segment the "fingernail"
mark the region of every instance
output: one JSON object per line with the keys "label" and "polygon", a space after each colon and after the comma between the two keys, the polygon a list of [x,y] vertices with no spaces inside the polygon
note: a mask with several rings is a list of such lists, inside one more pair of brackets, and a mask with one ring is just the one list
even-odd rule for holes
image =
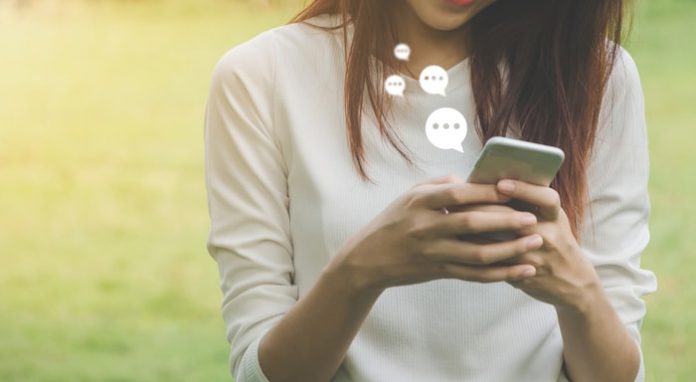
{"label": "fingernail", "polygon": [[522,270],[521,276],[526,278],[529,277],[535,276],[536,272],[536,271],[535,267],[527,267],[523,272]]}
{"label": "fingernail", "polygon": [[514,182],[507,180],[503,180],[498,183],[498,188],[502,191],[506,192],[510,192],[514,191],[515,187],[515,186]]}
{"label": "fingernail", "polygon": [[528,239],[527,240],[526,244],[528,249],[535,249],[539,247],[543,242],[543,240],[540,235],[534,235]]}
{"label": "fingernail", "polygon": [[529,226],[535,224],[537,221],[536,216],[532,214],[523,214],[521,218],[520,219],[520,223],[521,221],[522,225]]}

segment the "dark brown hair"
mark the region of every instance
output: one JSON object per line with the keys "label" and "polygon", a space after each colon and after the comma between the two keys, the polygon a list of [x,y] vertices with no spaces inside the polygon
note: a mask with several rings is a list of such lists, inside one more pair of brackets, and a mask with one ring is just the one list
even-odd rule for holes
{"label": "dark brown hair", "polygon": [[[477,114],[476,130],[482,142],[493,136],[505,135],[509,128],[515,128],[524,140],[558,146],[566,152],[566,159],[551,186],[560,194],[562,206],[568,215],[573,232],[577,238],[587,201],[587,169],[592,146],[595,138],[603,94],[621,42],[626,6],[625,0],[497,0],[469,21],[469,43],[472,85]],[[341,14],[345,22],[335,28],[343,28],[343,39],[346,52],[345,102],[347,133],[354,164],[362,179],[370,180],[365,171],[361,129],[363,106],[369,104],[381,134],[412,165],[412,160],[405,152],[403,144],[388,123],[386,98],[381,84],[388,71],[401,66],[393,57],[392,50],[397,41],[391,9],[395,2],[386,0],[315,0],[290,21],[302,22],[320,14]],[[349,45],[346,25],[353,22],[353,36]],[[373,67],[372,54],[383,64],[380,68]],[[500,64],[507,73],[505,82]]]}

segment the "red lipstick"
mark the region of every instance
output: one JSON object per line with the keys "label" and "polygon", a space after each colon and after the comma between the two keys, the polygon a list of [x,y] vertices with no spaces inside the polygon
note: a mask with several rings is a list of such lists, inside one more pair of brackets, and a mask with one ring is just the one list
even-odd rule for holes
{"label": "red lipstick", "polygon": [[475,0],[447,0],[447,2],[453,5],[460,6],[466,6],[471,4],[475,2]]}

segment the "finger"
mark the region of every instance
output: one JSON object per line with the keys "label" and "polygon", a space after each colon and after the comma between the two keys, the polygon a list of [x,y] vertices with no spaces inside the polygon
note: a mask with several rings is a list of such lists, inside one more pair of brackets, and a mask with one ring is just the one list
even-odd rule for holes
{"label": "finger", "polygon": [[471,265],[487,265],[514,257],[539,248],[543,243],[543,239],[538,233],[513,240],[488,244],[480,244],[453,239],[438,239],[433,241],[422,250],[423,255],[434,261],[447,262],[452,262]]}
{"label": "finger", "polygon": [[420,188],[422,190],[414,195],[413,204],[436,210],[456,205],[476,203],[504,203],[510,199],[498,191],[494,185],[473,184],[466,182],[426,185]]}
{"label": "finger", "polygon": [[440,184],[460,182],[464,182],[464,180],[455,175],[450,173],[446,175],[434,178],[423,180],[425,181],[418,182],[414,184],[414,187],[429,184]]}
{"label": "finger", "polygon": [[[472,211],[495,212],[521,212],[507,205],[511,203],[509,202],[505,203],[499,204],[469,204],[457,206],[447,207],[452,212],[463,212]],[[524,212],[529,212],[527,211],[521,211]]]}
{"label": "finger", "polygon": [[539,212],[545,216],[552,218],[556,217],[561,207],[560,202],[560,197],[557,191],[549,187],[540,186],[516,180],[504,179],[497,183],[497,190],[513,199],[521,200],[530,203],[539,207]]}
{"label": "finger", "polygon": [[532,228],[537,222],[537,218],[534,214],[526,212],[493,212],[477,211],[455,212],[450,212],[449,214],[440,216],[434,219],[434,224],[433,229],[442,235],[448,236],[499,231],[513,231]]}
{"label": "finger", "polygon": [[453,278],[484,283],[488,283],[506,281],[517,281],[527,279],[534,276],[536,273],[535,267],[528,265],[502,266],[488,266],[482,267],[462,265],[454,263],[448,263],[442,267],[443,278]]}

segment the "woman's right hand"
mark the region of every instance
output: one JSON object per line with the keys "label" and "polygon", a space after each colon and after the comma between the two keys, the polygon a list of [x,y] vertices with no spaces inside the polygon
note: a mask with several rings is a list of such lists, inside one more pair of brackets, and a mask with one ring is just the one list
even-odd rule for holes
{"label": "woman's right hand", "polygon": [[[414,284],[444,278],[451,278],[479,282],[513,281],[534,275],[535,269],[530,265],[501,265],[496,263],[538,248],[543,242],[538,234],[522,236],[513,240],[485,244],[479,241],[464,241],[456,237],[499,231],[523,232],[536,224],[536,217],[533,213],[498,209],[492,211],[462,208],[467,205],[502,204],[509,199],[498,192],[495,185],[470,184],[451,174],[417,184],[392,202],[377,216],[344,244],[332,262],[350,280],[350,284],[360,291],[379,292],[391,286]],[[442,208],[448,208],[450,212],[446,214]]]}

